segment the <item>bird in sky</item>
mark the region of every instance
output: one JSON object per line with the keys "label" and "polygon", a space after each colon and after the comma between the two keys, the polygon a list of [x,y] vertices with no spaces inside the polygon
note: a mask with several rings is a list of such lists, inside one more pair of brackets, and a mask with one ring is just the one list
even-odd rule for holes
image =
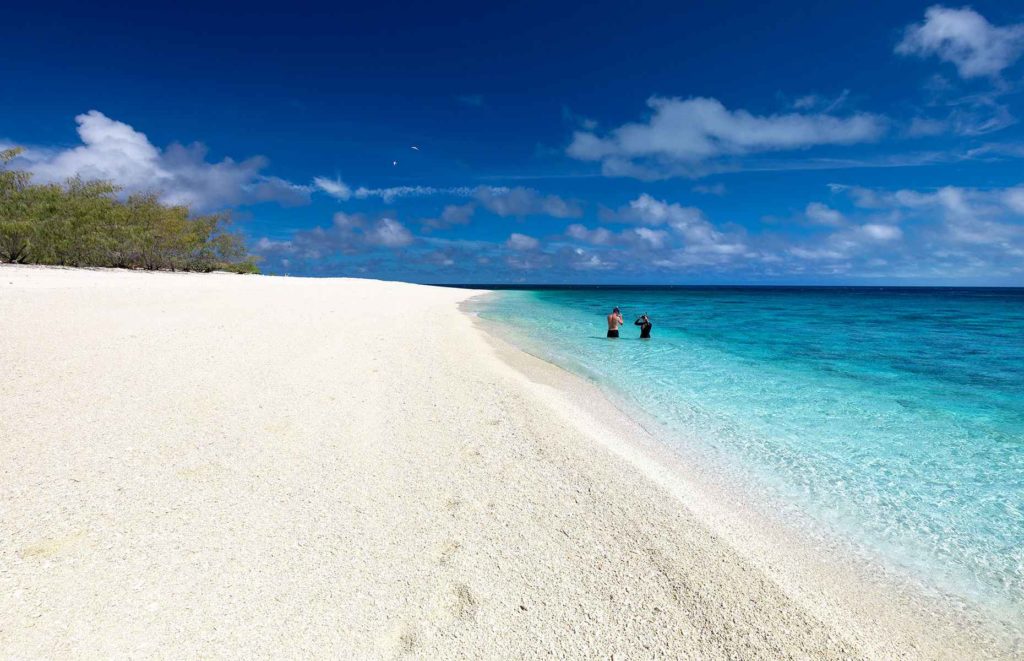
{"label": "bird in sky", "polygon": [[393,161],[393,166],[397,166],[398,165],[398,161],[396,160]]}
{"label": "bird in sky", "polygon": [[418,146],[413,145],[411,148],[413,150],[418,151],[420,150]]}

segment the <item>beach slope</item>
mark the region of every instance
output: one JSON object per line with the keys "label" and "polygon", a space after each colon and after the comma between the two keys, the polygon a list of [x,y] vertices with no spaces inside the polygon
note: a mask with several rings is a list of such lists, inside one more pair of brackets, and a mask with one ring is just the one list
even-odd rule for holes
{"label": "beach slope", "polygon": [[97,271],[1,266],[0,274],[0,650],[13,657],[117,656],[198,657],[417,657],[768,658],[846,658],[901,651],[883,640],[865,641],[833,618],[799,602],[639,469],[593,439],[586,425],[564,411],[550,386],[530,380],[505,363],[458,305],[475,292],[363,280]]}

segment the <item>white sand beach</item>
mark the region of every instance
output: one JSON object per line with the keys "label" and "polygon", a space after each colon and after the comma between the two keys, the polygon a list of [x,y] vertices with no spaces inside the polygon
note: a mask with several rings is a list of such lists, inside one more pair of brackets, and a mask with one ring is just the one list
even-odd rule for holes
{"label": "white sand beach", "polygon": [[140,657],[145,658],[504,658],[960,658],[999,655],[980,634],[906,609],[871,586],[851,590],[839,571],[830,592],[827,573],[770,537],[749,538],[749,533],[644,446],[643,431],[603,402],[593,387],[491,339],[458,305],[476,292],[365,280],[156,273],[0,266],[0,658]]}

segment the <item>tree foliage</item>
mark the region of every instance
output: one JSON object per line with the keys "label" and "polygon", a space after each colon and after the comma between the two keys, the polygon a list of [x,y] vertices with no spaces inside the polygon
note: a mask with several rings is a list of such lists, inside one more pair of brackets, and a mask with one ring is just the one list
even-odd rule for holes
{"label": "tree foliage", "polygon": [[199,271],[227,270],[242,273],[258,272],[254,257],[248,254],[241,236],[228,230],[230,219],[224,214],[191,216],[187,207],[163,205],[155,194],[135,194],[120,200],[117,187],[108,182],[72,178],[64,184],[32,184],[30,173],[5,167],[23,151],[15,148],[0,151],[0,261],[19,263]]}

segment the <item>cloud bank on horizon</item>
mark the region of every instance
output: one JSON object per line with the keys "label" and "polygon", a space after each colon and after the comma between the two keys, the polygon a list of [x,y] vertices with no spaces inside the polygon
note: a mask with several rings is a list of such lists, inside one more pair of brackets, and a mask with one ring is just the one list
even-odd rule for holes
{"label": "cloud bank on horizon", "polygon": [[[71,146],[29,146],[13,166],[30,170],[39,182],[60,182],[75,176],[113,181],[126,193],[154,191],[166,202],[190,206],[196,213],[237,208],[243,216],[275,218],[256,229],[243,225],[266,271],[278,273],[364,275],[434,281],[491,282],[510,281],[963,282],[1024,284],[1024,178],[991,184],[985,175],[960,184],[953,168],[945,184],[916,186],[865,175],[866,184],[850,173],[948,166],[1020,171],[1024,140],[998,137],[1018,123],[1013,109],[1020,97],[1024,23],[994,24],[976,10],[935,5],[902,29],[887,48],[894,66],[907,66],[920,81],[916,99],[882,108],[866,108],[865,91],[844,87],[839,94],[808,93],[775,97],[772,108],[755,110],[710,96],[649,94],[644,113],[628,121],[609,122],[593,111],[579,116],[563,104],[551,123],[563,125],[563,148],[535,151],[559,170],[527,179],[449,167],[444,177],[432,175],[433,164],[455,160],[423,143],[410,157],[414,171],[384,152],[366,162],[394,163],[386,175],[355,169],[344,175],[270,175],[271,162],[262,156],[212,158],[203,143],[156,145],[140,129],[93,109],[76,116],[78,143]],[[742,196],[746,177],[759,172],[800,179],[815,171],[831,178],[797,194],[764,195],[764,209]],[[485,113],[496,103],[480,94],[461,94],[451,100],[464,113]]]}

